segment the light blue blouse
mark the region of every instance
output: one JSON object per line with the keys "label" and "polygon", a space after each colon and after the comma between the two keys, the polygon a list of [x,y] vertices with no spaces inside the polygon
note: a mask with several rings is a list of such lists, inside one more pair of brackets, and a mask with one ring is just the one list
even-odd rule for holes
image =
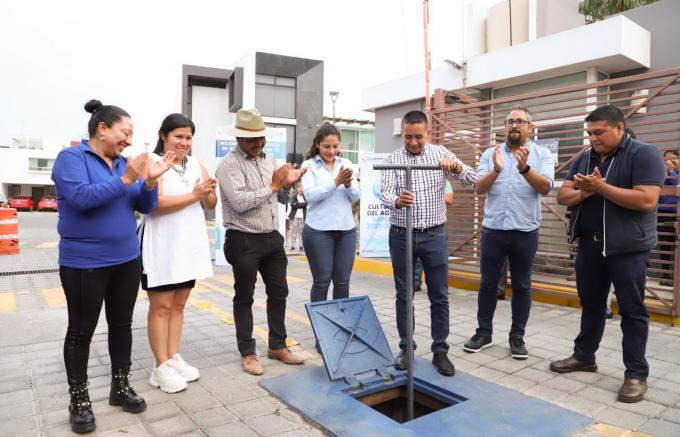
{"label": "light blue blouse", "polygon": [[351,185],[348,189],[343,185],[335,186],[335,179],[342,167],[351,168],[353,164],[348,160],[340,157],[336,158],[332,171],[325,166],[321,157],[318,155],[313,158],[306,160],[300,168],[308,168],[301,181],[305,196],[308,203],[306,224],[316,230],[324,231],[339,230],[345,231],[355,228],[351,205],[360,198],[359,182],[353,177]]}

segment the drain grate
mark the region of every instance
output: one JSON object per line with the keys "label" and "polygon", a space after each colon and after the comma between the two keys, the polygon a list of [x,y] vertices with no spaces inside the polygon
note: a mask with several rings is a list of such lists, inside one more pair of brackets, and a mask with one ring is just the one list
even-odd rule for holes
{"label": "drain grate", "polygon": [[0,272],[0,277],[11,276],[17,276],[37,274],[43,274],[58,273],[60,268],[52,268],[50,269],[46,269],[26,270],[20,271],[4,272]]}

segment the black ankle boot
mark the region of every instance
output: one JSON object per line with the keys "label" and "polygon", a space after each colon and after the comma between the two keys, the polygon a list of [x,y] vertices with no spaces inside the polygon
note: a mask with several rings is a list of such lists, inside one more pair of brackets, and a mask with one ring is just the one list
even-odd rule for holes
{"label": "black ankle boot", "polygon": [[69,409],[71,429],[75,433],[86,433],[95,430],[95,417],[92,410],[86,381],[81,383],[69,383],[70,402]]}
{"label": "black ankle boot", "polygon": [[128,380],[129,376],[128,371],[117,371],[112,376],[111,389],[110,393],[109,404],[113,406],[121,406],[124,411],[131,413],[140,413],[144,411],[147,406],[144,399],[136,394],[134,390],[130,385]]}

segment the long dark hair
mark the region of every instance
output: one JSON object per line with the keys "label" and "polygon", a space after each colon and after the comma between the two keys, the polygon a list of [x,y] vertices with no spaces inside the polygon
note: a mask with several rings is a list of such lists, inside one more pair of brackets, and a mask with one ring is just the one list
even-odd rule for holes
{"label": "long dark hair", "polygon": [[158,155],[162,155],[164,152],[164,143],[163,136],[167,137],[169,133],[176,129],[190,127],[193,135],[195,132],[195,126],[192,120],[182,114],[174,113],[167,116],[163,121],[160,128],[159,128],[157,144],[153,152]]}
{"label": "long dark hair", "polygon": [[[335,125],[328,122],[324,122],[321,127],[317,130],[311,147],[305,156],[305,159],[311,159],[319,154],[319,146],[322,140],[326,137],[330,135],[337,136],[341,142],[341,136],[340,132]],[[337,156],[341,156],[339,152]]]}
{"label": "long dark hair", "polygon": [[84,108],[88,113],[92,114],[88,123],[88,132],[90,139],[95,137],[98,124],[102,122],[109,128],[124,117],[130,118],[130,116],[126,111],[119,107],[111,105],[103,105],[101,101],[93,99],[84,104]]}

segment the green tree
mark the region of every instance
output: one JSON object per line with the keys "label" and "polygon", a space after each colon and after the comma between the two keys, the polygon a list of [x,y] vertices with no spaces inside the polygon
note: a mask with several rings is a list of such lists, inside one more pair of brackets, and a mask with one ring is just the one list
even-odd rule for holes
{"label": "green tree", "polygon": [[656,2],[658,0],[581,0],[579,6],[579,12],[584,15],[587,24],[602,20],[611,15]]}

